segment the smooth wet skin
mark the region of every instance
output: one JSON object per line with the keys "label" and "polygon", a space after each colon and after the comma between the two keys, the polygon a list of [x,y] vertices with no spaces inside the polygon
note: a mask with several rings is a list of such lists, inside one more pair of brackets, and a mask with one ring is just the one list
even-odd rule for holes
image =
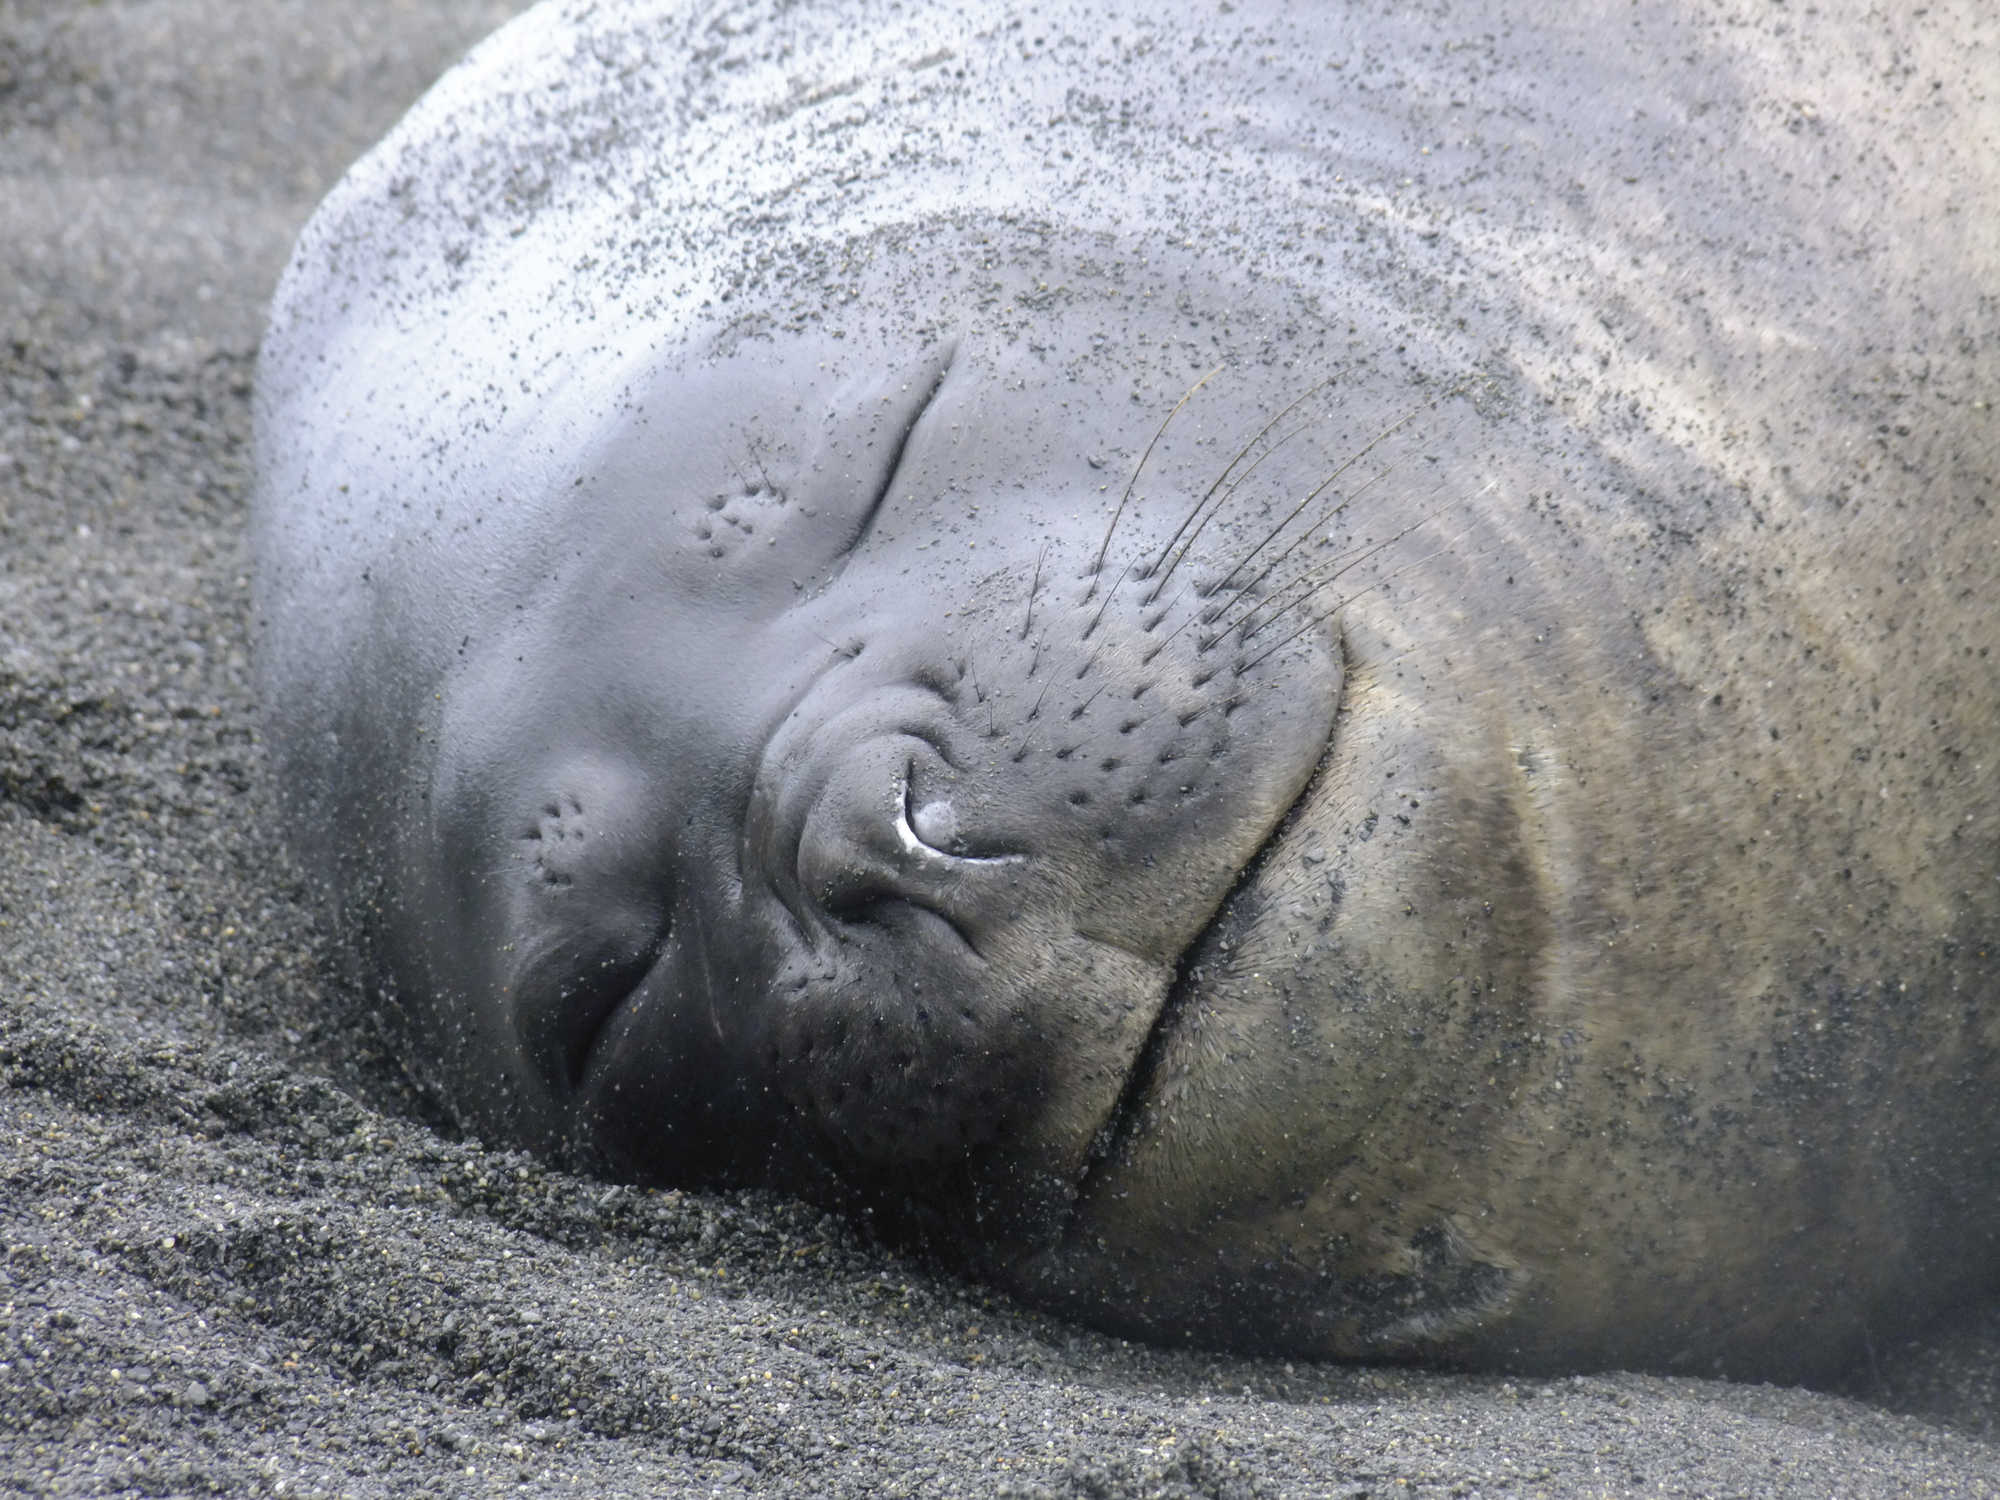
{"label": "smooth wet skin", "polygon": [[[645,1182],[760,1182],[864,1204],[1022,1297],[1128,1335],[1307,1355],[1810,1377],[2000,1276],[2000,510],[1992,243],[1962,212],[1993,187],[1985,96],[1943,86],[1916,102],[1867,66],[1878,20],[1831,15],[1811,32],[1658,6],[1528,21],[1471,14],[1440,51],[1433,21],[1350,8],[906,17],[857,30],[837,5],[711,15],[630,4],[535,13],[456,74],[328,203],[279,295],[260,385],[259,581],[273,750],[300,852],[334,897],[364,977],[408,1030],[411,1062],[473,1130]],[[1896,41],[1950,76],[1955,52],[1922,27]]]}

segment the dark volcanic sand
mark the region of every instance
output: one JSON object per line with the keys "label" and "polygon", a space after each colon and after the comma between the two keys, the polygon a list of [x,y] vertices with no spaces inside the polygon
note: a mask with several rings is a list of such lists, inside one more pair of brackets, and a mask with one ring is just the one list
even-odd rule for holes
{"label": "dark volcanic sand", "polygon": [[0,1230],[0,1490],[70,1494],[866,1493],[1115,1496],[2000,1493],[1998,1319],[1971,1316],[1853,1376],[1861,1400],[1687,1378],[1472,1379],[1163,1354],[1044,1320],[883,1249],[819,1212],[768,1199],[632,1193],[434,1132],[338,975],[274,835],[249,683],[245,511],[247,399],[262,305],[297,226],[337,174],[451,58],[511,7],[494,3],[0,0]]}

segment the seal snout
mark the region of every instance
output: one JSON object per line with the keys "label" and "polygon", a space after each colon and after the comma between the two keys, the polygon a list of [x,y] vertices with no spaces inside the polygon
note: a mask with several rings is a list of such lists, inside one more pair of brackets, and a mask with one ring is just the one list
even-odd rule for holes
{"label": "seal snout", "polygon": [[982,1220],[988,1232],[1045,1234],[1066,1209],[1083,1153],[1145,1036],[1168,972],[1076,933],[1075,879],[1048,838],[1036,847],[1037,809],[1021,768],[921,671],[887,682],[834,674],[791,715],[766,749],[746,825],[745,876],[767,888],[791,954],[768,991],[772,1083],[849,1179],[921,1212]]}
{"label": "seal snout", "polygon": [[1194,629],[1148,632],[1140,590],[1088,593],[1068,610],[1049,610],[1023,632],[1017,592],[984,612],[954,598],[956,627],[901,621],[817,676],[762,749],[741,846],[746,887],[764,892],[785,958],[766,993],[769,1083],[846,1179],[892,1208],[942,1220],[952,1236],[1003,1259],[1056,1240],[1164,1013],[1182,957],[1243,870],[1283,822],[1326,749],[1341,682],[1338,654],[1314,637],[1244,668],[1204,653]]}

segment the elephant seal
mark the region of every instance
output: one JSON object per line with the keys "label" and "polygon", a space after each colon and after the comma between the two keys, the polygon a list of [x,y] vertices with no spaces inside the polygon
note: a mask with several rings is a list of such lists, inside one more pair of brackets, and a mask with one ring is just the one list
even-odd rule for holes
{"label": "elephant seal", "polygon": [[1038,1305],[1152,1340],[1528,1371],[1610,1366],[1807,1378],[2000,1276],[2000,523],[1994,515],[2000,356],[1991,16],[1962,4],[1897,19],[1858,8],[1592,3],[1547,21],[1502,5],[806,5],[604,0],[538,8],[489,39],[340,184],[305,232],[275,301],[257,390],[255,556],[269,742],[291,834],[423,1071],[478,1131],[626,1178],[849,1193]]}

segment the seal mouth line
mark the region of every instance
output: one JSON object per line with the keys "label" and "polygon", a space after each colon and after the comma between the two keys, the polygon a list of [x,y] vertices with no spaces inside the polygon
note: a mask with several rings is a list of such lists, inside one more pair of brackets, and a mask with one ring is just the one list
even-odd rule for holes
{"label": "seal mouth line", "polygon": [[1301,809],[1317,791],[1334,758],[1336,748],[1330,728],[1326,747],[1296,798],[1275,821],[1268,835],[1238,872],[1229,889],[1210,917],[1175,958],[1174,976],[1112,1108],[1096,1132],[1075,1182],[1076,1189],[1053,1241],[1060,1245],[1068,1240],[1079,1217],[1088,1180],[1129,1139],[1137,1127],[1145,1101],[1163,1064],[1166,1050],[1192,1003],[1197,973],[1194,960],[1206,942],[1232,914],[1236,898],[1261,874],[1280,841],[1293,829]]}

